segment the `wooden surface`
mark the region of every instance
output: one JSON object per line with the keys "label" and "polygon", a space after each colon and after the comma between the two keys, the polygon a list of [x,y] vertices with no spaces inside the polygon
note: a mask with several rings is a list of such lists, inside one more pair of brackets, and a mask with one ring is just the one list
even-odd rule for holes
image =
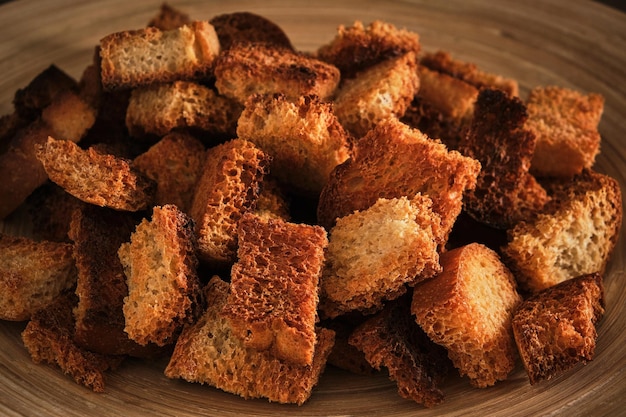
{"label": "wooden surface", "polygon": [[[430,410],[399,397],[384,373],[373,377],[359,377],[328,368],[308,403],[300,407],[271,404],[264,400],[247,401],[209,387],[166,379],[162,373],[165,364],[130,361],[108,376],[106,394],[96,394],[76,385],[56,370],[32,363],[23,347],[19,335],[25,324],[0,322],[0,416],[98,416],[301,415],[305,416],[386,415],[403,416],[464,415],[526,416],[530,415],[605,416],[624,415],[626,403],[626,292],[624,230],[606,276],[607,313],[599,325],[599,338],[595,360],[586,366],[580,366],[553,381],[530,386],[520,365],[507,381],[485,390],[471,388],[466,379],[454,378],[445,383],[446,403]],[[281,25],[298,48],[311,51],[334,37],[337,25],[379,19],[419,32],[424,50],[446,49],[456,58],[476,62],[482,69],[519,79],[523,98],[533,86],[553,84],[605,95],[605,112],[600,126],[603,142],[596,169],[618,179],[626,195],[626,15],[601,4],[585,1],[494,1],[490,0],[452,1],[274,1],[173,1],[169,2],[200,20],[220,13],[247,10],[262,14]],[[135,0],[92,2],[68,0],[42,2],[22,0],[0,6],[0,115],[10,112],[12,93],[53,62],[76,78],[89,63],[96,43],[109,32],[142,27],[155,14],[160,2]],[[22,231],[20,215],[0,226],[0,230]]]}

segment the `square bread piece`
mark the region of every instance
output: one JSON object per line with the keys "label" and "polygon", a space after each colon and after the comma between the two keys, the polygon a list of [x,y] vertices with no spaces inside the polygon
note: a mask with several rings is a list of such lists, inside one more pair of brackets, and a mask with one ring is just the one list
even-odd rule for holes
{"label": "square bread piece", "polygon": [[396,382],[399,395],[427,407],[433,407],[444,402],[444,395],[440,386],[452,366],[446,355],[446,349],[434,343],[413,320],[410,310],[411,299],[409,293],[386,306],[384,310],[370,317],[353,331],[349,338],[349,343],[364,353],[367,360],[375,369],[380,370],[383,366],[387,369],[390,379]]}
{"label": "square bread piece", "polygon": [[204,21],[195,21],[171,30],[163,31],[155,27],[111,33],[100,40],[100,61],[102,85],[105,91],[127,89],[159,82],[163,83],[179,80],[191,80],[206,77],[212,69],[214,61],[220,51],[219,39],[212,25]]}
{"label": "square bread piece", "polygon": [[448,235],[462,208],[464,192],[474,188],[480,169],[480,163],[455,151],[450,151],[441,143],[395,119],[388,119],[381,122],[357,143],[352,157],[334,169],[328,182],[321,193],[317,210],[318,223],[328,230],[332,228],[337,218],[345,216],[356,210],[364,210],[372,205],[380,198],[397,198],[405,196],[410,199],[418,193],[428,196],[433,202],[432,210],[441,217],[442,226],[441,243],[445,243]]}
{"label": "square bread piece", "polygon": [[57,296],[75,285],[77,276],[73,257],[72,256],[72,244],[46,241],[36,241],[29,238],[11,236],[0,233],[0,319],[4,320],[19,321],[28,320],[32,315],[52,302]]}
{"label": "square bread piece", "polygon": [[388,59],[370,67],[356,74],[354,78],[345,80],[336,92],[334,102],[334,111],[344,128],[357,138],[361,138],[380,121],[392,117],[402,117],[420,87],[420,81],[417,70],[417,58],[414,52],[409,52],[401,56]]}
{"label": "square bread piece", "polygon": [[174,342],[184,324],[193,322],[202,306],[200,282],[196,271],[198,266],[193,221],[174,205],[155,206],[150,220],[144,219],[131,235],[130,241],[121,245],[118,252],[127,279],[128,293],[124,300],[125,330],[131,338],[141,345],[152,343],[163,346]]}
{"label": "square bread piece", "polygon": [[298,192],[317,197],[328,180],[331,171],[339,164],[344,162],[350,155],[349,136],[341,125],[333,112],[331,103],[323,102],[316,96],[304,96],[292,101],[282,94],[256,95],[250,97],[237,123],[237,134],[239,138],[246,139],[254,143],[265,152],[272,157],[271,168],[272,176]]}
{"label": "square bread piece", "polygon": [[399,29],[391,23],[376,20],[365,26],[362,21],[357,21],[351,26],[339,25],[335,38],[327,44],[321,46],[317,52],[317,57],[323,61],[331,63],[340,69],[342,79],[352,78],[358,72],[381,61],[403,55],[409,52],[413,52],[416,56],[420,53],[421,47],[419,34],[405,29]]}
{"label": "square bread piece", "polygon": [[314,356],[311,365],[299,365],[279,360],[267,351],[261,351],[245,346],[230,325],[230,321],[222,312],[229,290],[229,284],[216,276],[210,280],[205,289],[208,308],[195,324],[186,326],[178,340],[170,360],[165,370],[165,375],[170,378],[179,378],[192,382],[205,383],[247,399],[256,398],[266,398],[271,402],[302,404],[309,398],[323,371],[334,342],[334,331],[318,328]]}
{"label": "square bread piece", "polygon": [[405,197],[394,199],[380,199],[371,207],[338,219],[336,224],[330,231],[325,265],[320,286],[321,290],[320,313],[324,318],[331,318],[356,310],[366,313],[371,313],[381,309],[386,301],[395,299],[406,292],[406,284],[411,286],[440,272],[438,248],[438,237],[440,233],[440,217],[432,211],[430,198],[418,194],[411,201]]}
{"label": "square bread piece", "polygon": [[332,65],[285,47],[263,43],[237,43],[221,53],[216,62],[215,69],[216,87],[220,94],[234,99],[243,104],[251,94],[267,94],[282,93],[290,99],[295,100],[302,96],[315,95],[324,101],[331,97],[339,83],[340,77],[339,70]]}
{"label": "square bread piece", "polygon": [[537,176],[562,177],[571,177],[593,166],[596,157],[600,150],[601,137],[598,128],[604,106],[604,97],[595,93],[584,94],[578,91],[555,86],[535,87],[530,93],[526,101],[529,117],[526,123],[526,127],[535,133],[537,141],[531,164],[531,172]]}
{"label": "square bread piece", "polygon": [[193,133],[205,140],[207,144],[214,144],[235,137],[237,121],[242,109],[241,105],[232,99],[217,94],[214,90],[203,85],[188,81],[175,81],[171,83],[161,83],[133,89],[129,100],[125,122],[130,135],[134,137],[142,137],[148,135],[161,137],[175,130]]}
{"label": "square bread piece", "polygon": [[516,285],[513,275],[501,261],[496,252],[480,244],[473,243],[462,247],[448,251],[441,255],[440,260],[443,270],[441,274],[414,287],[411,309],[417,322],[433,341],[445,347],[451,360],[462,376],[467,374],[472,385],[482,388],[493,385],[500,380],[505,380],[515,365],[516,353],[511,326],[511,320],[513,313],[522,300],[516,289]]}
{"label": "square bread piece", "polygon": [[267,350],[279,359],[299,365],[309,365],[313,363],[316,340],[315,324],[317,320],[318,294],[319,281],[324,261],[324,251],[328,243],[325,230],[318,226],[291,223],[280,220],[264,219],[248,213],[241,220],[238,233],[239,245],[237,262],[232,267],[230,292],[224,308],[224,314],[230,321],[234,334],[243,341],[244,346],[260,350]]}
{"label": "square bread piece", "polygon": [[531,221],[518,223],[513,229],[508,231],[508,243],[502,248],[503,258],[514,272],[521,287],[532,292],[541,290],[576,276],[597,272],[603,273],[617,243],[623,215],[621,190],[618,182],[610,176],[587,170],[574,178],[552,186],[553,201]]}
{"label": "square bread piece", "polygon": [[597,337],[596,324],[604,314],[604,304],[602,276],[596,272],[574,278],[539,292],[522,303],[514,314],[512,321],[514,335],[518,350],[531,384],[551,379],[580,363],[586,363],[593,359]]}
{"label": "square bread piece", "polygon": [[198,241],[198,256],[202,261],[216,267],[226,267],[235,261],[237,248],[237,226],[244,213],[255,209],[262,182],[269,169],[270,157],[251,142],[241,139],[234,139],[209,149],[206,153],[202,174],[197,184],[189,213],[195,222],[195,230]]}

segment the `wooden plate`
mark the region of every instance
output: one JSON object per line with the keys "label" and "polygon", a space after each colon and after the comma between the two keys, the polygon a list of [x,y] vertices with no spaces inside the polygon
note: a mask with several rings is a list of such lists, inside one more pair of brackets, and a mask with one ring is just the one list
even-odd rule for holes
{"label": "wooden plate", "polygon": [[[481,390],[470,387],[466,379],[454,378],[445,384],[446,402],[432,411],[400,397],[384,372],[374,377],[360,377],[330,368],[325,373],[309,401],[301,407],[272,404],[264,400],[245,400],[207,386],[165,379],[162,372],[166,364],[129,361],[108,377],[106,394],[94,394],[46,365],[33,365],[19,338],[24,323],[0,322],[0,415],[101,416],[297,415],[314,416],[376,415],[413,416],[448,415],[622,415],[626,409],[626,293],[624,230],[605,278],[608,308],[600,326],[595,360],[550,382],[530,386],[521,364],[506,382]],[[593,2],[548,0],[518,1],[467,0],[449,1],[395,1],[377,2],[373,0],[339,1],[170,1],[196,19],[208,19],[218,13],[247,10],[261,14],[281,25],[298,48],[311,51],[334,37],[337,25],[379,19],[419,32],[424,50],[446,49],[456,58],[476,62],[482,69],[519,79],[522,97],[534,86],[552,84],[605,95],[605,112],[599,129],[603,137],[602,152],[597,161],[597,169],[618,179],[626,187],[626,39],[626,15]],[[142,27],[156,12],[161,2],[136,0],[86,1],[64,0],[43,2],[22,0],[0,6],[0,115],[10,112],[13,93],[53,62],[76,78],[89,63],[98,40],[109,32]],[[0,230],[19,231],[25,228],[17,214],[0,226]]]}

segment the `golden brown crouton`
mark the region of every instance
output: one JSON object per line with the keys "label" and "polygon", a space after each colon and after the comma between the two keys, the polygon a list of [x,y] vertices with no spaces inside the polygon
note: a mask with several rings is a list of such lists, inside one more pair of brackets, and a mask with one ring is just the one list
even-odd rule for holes
{"label": "golden brown crouton", "polygon": [[155,183],[133,168],[128,160],[111,155],[99,153],[93,147],[86,150],[82,149],[72,142],[67,140],[59,140],[49,137],[46,143],[37,150],[37,157],[42,163],[49,178],[77,198],[88,203],[120,210],[137,211],[145,209],[151,205],[154,197]]}
{"label": "golden brown crouton", "polygon": [[254,143],[272,158],[271,167],[272,175],[283,184],[287,184],[297,191],[317,197],[328,180],[331,171],[339,164],[344,162],[349,156],[350,146],[349,137],[335,116],[331,104],[322,102],[315,96],[300,97],[295,101],[291,101],[281,94],[273,95],[253,95],[246,103],[237,125],[237,136]]}
{"label": "golden brown crouton", "polygon": [[321,46],[317,52],[318,58],[334,65],[340,69],[342,78],[351,78],[358,72],[382,61],[412,52],[417,56],[421,48],[419,34],[405,29],[398,29],[392,24],[378,20],[375,20],[366,26],[358,20],[350,27],[339,25],[336,37],[328,44]]}
{"label": "golden brown crouton", "polygon": [[338,219],[330,234],[325,266],[320,286],[320,313],[331,318],[355,310],[365,313],[372,313],[382,309],[385,302],[395,299],[407,291],[406,285],[411,286],[440,272],[438,248],[438,239],[441,234],[440,216],[432,212],[430,198],[418,194],[411,201],[405,197],[390,199],[379,199],[373,206],[361,211],[357,211]]}
{"label": "golden brown crouton", "polygon": [[247,399],[256,398],[266,398],[272,402],[297,404],[301,405],[308,400],[325,367],[326,361],[334,342],[334,332],[319,327],[317,331],[314,357],[311,365],[298,365],[277,359],[268,352],[246,347],[234,333],[229,320],[222,311],[229,289],[229,284],[216,276],[210,280],[205,289],[208,307],[206,311],[195,324],[186,327],[178,339],[175,349],[165,370],[165,375],[170,378],[179,378],[192,382],[205,383]]}
{"label": "golden brown crouton", "polygon": [[516,284],[512,273],[502,262],[496,252],[480,244],[474,243],[443,253],[440,259],[443,270],[441,274],[414,287],[411,310],[417,322],[433,341],[445,347],[448,351],[448,355],[461,375],[467,375],[474,386],[487,387],[507,378],[508,374],[514,369],[516,354],[511,325],[511,319],[515,310],[522,300],[516,289]]}
{"label": "golden brown crouton", "polygon": [[345,81],[337,91],[334,103],[334,111],[342,125],[357,138],[362,137],[379,122],[385,119],[393,117],[402,117],[418,90],[420,83],[417,71],[416,56],[412,51],[398,57],[383,61],[356,74],[354,78]]}
{"label": "golden brown crouton", "polygon": [[586,363],[593,359],[596,345],[597,333],[595,325],[604,314],[604,291],[601,274],[593,273],[577,277],[541,291],[523,302],[513,316],[512,323],[515,340],[523,363],[531,384],[551,379],[580,363]]}
{"label": "golden brown crouton", "polygon": [[220,50],[219,41],[212,25],[203,21],[196,21],[172,30],[163,31],[155,27],[113,33],[100,40],[101,75],[104,91],[132,88],[157,82],[170,82],[178,80],[191,80],[205,77],[211,73],[214,61]]}
{"label": "golden brown crouton", "polygon": [[432,70],[447,74],[453,77],[464,81],[474,86],[479,89],[486,88],[498,89],[503,91],[510,96],[519,96],[519,90],[518,82],[514,79],[506,78],[500,75],[487,72],[480,70],[474,63],[466,62],[457,59],[453,59],[450,53],[445,51],[439,51],[432,53],[427,53],[422,56],[420,62],[424,66]]}
{"label": "golden brown crouton", "polygon": [[316,95],[322,100],[328,99],[334,92],[339,82],[340,76],[339,70],[334,66],[286,48],[268,44],[261,44],[239,43],[224,51],[217,59],[215,67],[216,87],[220,94],[233,98],[244,104],[251,94],[267,94],[282,93],[290,99],[295,100],[302,96],[311,95]]}
{"label": "golden brown crouton", "polygon": [[328,243],[326,231],[318,226],[291,223],[280,220],[266,219],[247,213],[242,218],[239,224],[237,262],[232,266],[230,291],[222,312],[229,320],[233,333],[243,341],[244,346],[260,350],[266,350],[279,359],[301,366],[312,365],[315,357],[318,287],[324,261],[324,251]]}
{"label": "golden brown crouton", "polygon": [[141,137],[147,135],[155,135],[161,137],[175,130],[197,133],[199,138],[206,138],[206,142],[213,144],[224,139],[230,139],[235,136],[237,121],[243,107],[238,102],[217,94],[214,90],[196,83],[185,81],[176,81],[172,83],[164,83],[137,88],[132,91],[128,105],[126,116],[126,125],[131,136]]}
{"label": "golden brown crouton", "polygon": [[553,86],[533,88],[530,93],[526,103],[529,116],[525,126],[535,134],[537,142],[530,169],[535,176],[570,177],[581,173],[583,169],[592,167],[599,152],[601,139],[598,127],[603,110],[604,99],[601,95],[593,93],[585,95],[577,91]]}
{"label": "golden brown crouton", "polygon": [[559,185],[553,193],[553,201],[531,221],[520,223],[508,231],[509,242],[502,250],[507,262],[516,275],[521,286],[528,290],[535,292],[576,276],[597,272],[603,273],[616,245],[622,221],[622,198],[619,183],[611,177],[590,171],[586,171],[580,175]]}
{"label": "golden brown crouton", "polygon": [[241,139],[233,140],[209,149],[207,152],[202,174],[198,182],[190,210],[190,214],[195,222],[198,241],[198,255],[201,260],[219,267],[226,266],[235,260],[237,248],[237,229],[239,221],[244,213],[254,209],[260,190],[260,185],[268,169],[270,158],[251,142]]}
{"label": "golden brown crouton", "polygon": [[128,294],[124,299],[125,330],[131,339],[142,345],[152,343],[161,346],[173,343],[185,324],[194,322],[202,307],[199,278],[197,272],[196,244],[192,220],[174,205],[154,206],[151,220],[144,219],[131,235],[130,242],[122,243],[118,252],[119,258],[124,268],[128,287]]}
{"label": "golden brown crouton", "polygon": [[25,237],[17,237],[0,234],[0,320],[22,321],[30,319],[32,315],[49,304],[58,296],[75,285],[76,281],[76,271],[72,254],[72,248],[71,244],[45,241],[38,242]]}
{"label": "golden brown crouton", "polygon": [[159,205],[174,204],[186,213],[190,209],[196,184],[200,177],[205,159],[205,147],[199,140],[190,135],[182,133],[171,133],[164,137],[145,152],[133,160],[134,167],[156,183],[156,190],[154,204]]}

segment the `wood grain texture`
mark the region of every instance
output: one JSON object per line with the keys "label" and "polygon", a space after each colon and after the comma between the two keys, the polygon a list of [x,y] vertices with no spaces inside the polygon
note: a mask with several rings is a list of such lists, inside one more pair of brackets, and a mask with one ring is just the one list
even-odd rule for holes
{"label": "wood grain texture", "polygon": [[[554,380],[531,387],[520,364],[509,380],[487,389],[473,389],[465,379],[453,378],[445,384],[446,403],[430,410],[398,397],[396,387],[384,373],[371,377],[355,376],[329,368],[308,402],[301,407],[272,404],[262,400],[245,400],[206,386],[169,380],[163,376],[164,362],[129,361],[108,376],[106,394],[95,394],[77,385],[56,370],[32,363],[18,336],[25,324],[0,322],[0,416],[117,416],[282,415],[325,416],[365,415],[426,416],[440,415],[461,416],[526,416],[530,415],[605,416],[623,415],[626,405],[626,317],[625,232],[624,228],[605,279],[607,311],[601,322],[595,360]],[[247,10],[264,15],[283,27],[296,47],[310,52],[334,37],[337,25],[379,19],[419,32],[424,50],[446,49],[456,58],[477,63],[482,69],[519,80],[523,98],[536,85],[556,85],[603,94],[606,100],[600,131],[604,139],[596,169],[618,179],[626,196],[626,46],[626,14],[590,1],[533,0],[522,2],[512,0],[396,1],[377,2],[373,0],[269,1],[173,1],[169,2],[197,19],[208,19],[219,13]],[[157,10],[161,2],[138,0],[83,1],[63,0],[42,2],[22,0],[0,6],[0,115],[10,112],[13,93],[53,62],[76,78],[89,63],[98,40],[113,31],[143,27]],[[19,212],[0,226],[0,230],[28,232]]]}

